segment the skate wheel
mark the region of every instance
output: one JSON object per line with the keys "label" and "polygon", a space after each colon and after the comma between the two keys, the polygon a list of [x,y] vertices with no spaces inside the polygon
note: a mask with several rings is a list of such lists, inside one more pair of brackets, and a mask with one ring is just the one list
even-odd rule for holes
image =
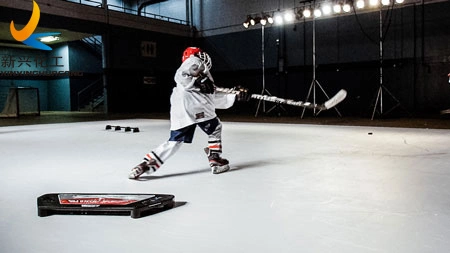
{"label": "skate wheel", "polygon": [[105,130],[110,130],[112,128],[111,125],[106,125]]}
{"label": "skate wheel", "polygon": [[131,127],[125,127],[125,132],[130,132],[131,131]]}
{"label": "skate wheel", "polygon": [[218,174],[226,172],[226,171],[230,170],[230,169],[229,165],[225,165],[221,166],[214,166],[210,169],[212,169],[212,173],[214,174]]}
{"label": "skate wheel", "polygon": [[115,131],[120,131],[121,129],[121,127],[120,126],[116,126],[115,129]]}
{"label": "skate wheel", "polygon": [[137,128],[133,128],[133,132],[140,132],[139,129],[140,128],[135,127]]}

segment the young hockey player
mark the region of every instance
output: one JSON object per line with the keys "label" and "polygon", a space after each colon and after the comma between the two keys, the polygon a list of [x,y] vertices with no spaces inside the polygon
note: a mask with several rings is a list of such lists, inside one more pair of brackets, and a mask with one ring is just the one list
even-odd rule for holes
{"label": "young hockey player", "polygon": [[191,143],[197,126],[208,135],[208,145],[205,149],[213,174],[217,174],[228,171],[230,169],[228,160],[221,157],[222,149],[222,142],[221,137],[222,125],[215,112],[215,108],[222,109],[226,109],[232,106],[236,99],[247,100],[247,91],[245,90],[236,95],[234,94],[215,92],[214,81],[210,72],[212,65],[210,56],[197,47],[188,47],[183,53],[181,66],[177,69],[174,79],[176,83],[170,98],[171,105],[170,114],[170,138],[145,155],[142,162],[133,168],[129,176],[130,179],[137,179],[144,173],[153,173],[170,157],[179,150],[182,143]]}

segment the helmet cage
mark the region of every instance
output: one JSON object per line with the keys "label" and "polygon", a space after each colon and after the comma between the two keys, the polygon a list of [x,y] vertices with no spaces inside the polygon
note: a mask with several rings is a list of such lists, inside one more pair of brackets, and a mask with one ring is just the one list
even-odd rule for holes
{"label": "helmet cage", "polygon": [[210,57],[207,53],[201,51],[197,53],[196,52],[196,56],[200,58],[203,63],[208,71],[211,69],[212,65],[212,61]]}

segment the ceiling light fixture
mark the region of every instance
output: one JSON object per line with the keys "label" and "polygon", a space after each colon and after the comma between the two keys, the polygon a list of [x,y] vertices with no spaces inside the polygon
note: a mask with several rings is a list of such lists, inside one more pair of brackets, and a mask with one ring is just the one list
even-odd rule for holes
{"label": "ceiling light fixture", "polygon": [[43,42],[52,42],[60,40],[60,37],[58,36],[47,36],[39,38],[40,41]]}

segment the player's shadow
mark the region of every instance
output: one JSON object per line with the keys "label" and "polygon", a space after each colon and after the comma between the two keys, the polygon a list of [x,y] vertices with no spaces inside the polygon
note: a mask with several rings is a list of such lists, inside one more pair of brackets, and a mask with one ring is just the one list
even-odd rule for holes
{"label": "player's shadow", "polygon": [[145,211],[141,212],[141,218],[144,217],[157,214],[163,212],[179,207],[186,205],[189,202],[183,201],[175,201],[172,206],[170,206],[163,208],[158,208],[152,209]]}
{"label": "player's shadow", "polygon": [[158,176],[149,175],[151,176],[142,176],[137,179],[139,181],[144,181],[158,179],[168,178],[173,177],[190,175],[202,173],[208,172],[212,171],[209,168],[203,169],[192,171],[190,171],[179,173],[170,174]]}
{"label": "player's shadow", "polygon": [[248,169],[260,167],[266,166],[267,164],[272,163],[267,160],[259,160],[261,161],[256,161],[246,162],[242,163],[232,164],[230,171],[226,172],[233,172],[244,169]]}
{"label": "player's shadow", "polygon": [[[160,179],[173,177],[190,175],[202,173],[211,173],[211,169],[209,168],[205,168],[207,169],[202,169],[191,171],[190,171],[179,173],[170,174],[158,176],[151,175],[147,176],[142,176],[135,180],[141,181],[144,181]],[[232,164],[231,167],[230,171],[226,172],[227,173],[228,173],[244,169],[266,166],[268,164],[272,163],[276,163],[276,161],[272,160],[271,161],[267,160],[261,160],[257,161],[254,161],[242,163]]]}

